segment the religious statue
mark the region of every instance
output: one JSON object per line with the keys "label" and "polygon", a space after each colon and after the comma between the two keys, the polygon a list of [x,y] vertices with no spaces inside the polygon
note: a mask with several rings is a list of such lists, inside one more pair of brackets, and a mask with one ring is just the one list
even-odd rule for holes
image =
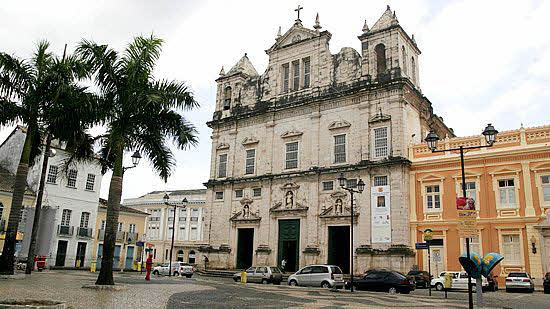
{"label": "religious statue", "polygon": [[243,218],[248,218],[250,216],[250,212],[249,205],[245,204],[243,207]]}
{"label": "religious statue", "polygon": [[337,199],[335,202],[335,213],[338,214],[342,214],[343,212],[343,204],[342,199]]}
{"label": "religious statue", "polygon": [[293,206],[293,193],[292,191],[288,191],[286,194],[285,199],[285,204],[286,208],[292,208]]}

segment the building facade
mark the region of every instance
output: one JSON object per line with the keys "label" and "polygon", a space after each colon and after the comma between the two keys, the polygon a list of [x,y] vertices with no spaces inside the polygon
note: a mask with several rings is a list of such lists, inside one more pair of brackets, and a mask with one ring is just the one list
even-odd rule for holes
{"label": "building facade", "polygon": [[[119,213],[115,247],[114,254],[113,269],[133,270],[137,269],[137,263],[141,262],[143,255],[143,246],[138,246],[138,242],[145,242],[145,225],[147,217],[149,214],[138,210],[121,205]],[[103,243],[105,234],[105,230],[107,211],[107,201],[100,198],[98,209],[94,237],[94,246],[92,252],[92,260],[96,260],[96,269],[100,269],[103,253]]]}
{"label": "building facade", "polygon": [[[503,286],[507,273],[515,271],[527,271],[541,284],[544,273],[550,270],[550,125],[545,127],[527,128],[499,133],[493,147],[468,151],[465,155],[465,172],[467,195],[476,201],[478,236],[471,238],[471,251],[484,255],[491,252],[497,252],[504,256],[504,260],[493,271]],[[433,275],[445,270],[456,271],[461,269],[458,258],[465,250],[465,239],[459,237],[456,204],[456,197],[462,196],[460,158],[458,153],[431,153],[425,144],[417,144],[410,148],[410,156],[412,163],[410,174],[410,195],[411,204],[410,221],[411,245],[423,241],[423,232],[428,228],[433,230],[434,240],[431,251],[431,267]],[[445,149],[486,144],[482,135],[469,137],[445,139],[440,142],[439,149]],[[417,262],[421,270],[428,270],[428,261],[426,253],[420,249],[417,255]]]}
{"label": "building facade", "polygon": [[[310,263],[327,263],[340,265],[345,272],[349,272],[350,260],[354,260],[356,274],[373,267],[387,267],[407,272],[414,262],[414,252],[410,249],[409,214],[409,172],[408,145],[412,142],[418,143],[431,126],[442,136],[454,136],[452,132],[434,112],[430,101],[421,93],[418,72],[420,51],[413,37],[409,36],[400,25],[395,15],[389,7],[371,29],[365,24],[357,41],[361,52],[345,46],[338,54],[331,54],[329,47],[331,32],[323,31],[318,15],[312,29],[304,27],[299,17],[287,32],[278,34],[273,45],[265,51],[270,59],[266,71],[260,76],[245,54],[227,73],[223,68],[217,81],[217,98],[213,120],[208,123],[213,132],[210,177],[207,183],[207,211],[204,237],[210,246],[202,249],[213,268],[244,268],[251,265],[280,265],[283,259],[286,263],[285,270],[292,271]],[[354,219],[351,218],[350,195],[339,187],[337,180],[340,173],[344,173],[350,186],[355,186],[360,178],[367,184],[364,193],[354,195]],[[354,224],[354,244],[350,240],[350,221]],[[351,244],[355,250],[350,256]]]}
{"label": "building facade", "polygon": [[[38,238],[44,240],[38,241],[37,254],[47,256],[47,265],[58,267],[89,267],[91,261],[93,242],[93,228],[96,224],[97,207],[102,179],[101,168],[98,162],[73,163],[65,171],[64,166],[70,155],[64,150],[64,146],[53,141],[52,146],[56,154],[49,159],[44,190],[43,205],[45,215],[41,217]],[[23,147],[26,131],[23,127],[16,127],[14,130],[0,146],[0,165],[10,172],[15,173]],[[42,156],[29,170],[27,181],[30,189],[36,192],[38,188],[42,166]],[[32,226],[32,219],[27,222]]]}
{"label": "building facade", "polygon": [[[205,206],[205,189],[189,190],[153,191],[139,198],[125,199],[123,205],[129,207],[139,210],[148,214],[149,216],[145,225],[145,247],[148,253],[152,254],[154,263],[160,263],[169,262],[172,237],[174,224],[176,228],[174,232],[174,246],[172,254],[172,260],[202,265],[203,260],[200,254],[200,249],[206,246],[205,239],[203,238]],[[186,208],[178,207],[174,219],[174,207],[165,204],[163,198],[165,194],[169,195],[169,202],[175,204],[182,206],[182,201],[185,197],[188,202]]]}

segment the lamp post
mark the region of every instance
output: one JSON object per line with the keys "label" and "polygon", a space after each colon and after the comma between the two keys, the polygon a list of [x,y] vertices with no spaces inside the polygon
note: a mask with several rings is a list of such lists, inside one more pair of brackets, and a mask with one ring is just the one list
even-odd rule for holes
{"label": "lamp post", "polygon": [[[439,137],[432,129],[429,133],[425,139],[425,141],[432,152],[433,153],[439,152],[454,151],[460,151],[462,184],[462,189],[463,197],[466,198],[465,172],[464,163],[464,150],[484,148],[492,147],[496,139],[498,132],[491,124],[488,124],[482,133],[484,135],[487,145],[473,146],[467,147],[461,146],[458,148],[447,149],[441,150],[437,150],[437,142],[439,141]],[[471,281],[471,276],[468,272],[468,286],[469,308],[472,309],[473,307],[473,301]],[[470,256],[470,241],[469,237],[466,237],[466,254],[469,259]]]}
{"label": "lamp post", "polygon": [[176,211],[178,207],[185,209],[187,205],[188,202],[186,198],[183,199],[181,203],[183,204],[181,206],[176,204],[177,203],[169,203],[170,196],[169,198],[169,196],[166,192],[163,198],[164,202],[165,205],[174,207],[173,226],[172,234],[171,239],[170,258],[169,261],[169,276],[172,276],[172,267],[171,269],[172,263],[172,258],[174,243],[175,227],[176,215]]}
{"label": "lamp post", "polygon": [[127,170],[133,168],[137,167],[137,166],[142,158],[140,154],[137,150],[132,154],[131,158],[132,162],[133,165],[129,167],[123,167],[123,173]]}
{"label": "lamp post", "polygon": [[354,209],[354,198],[352,194],[357,193],[361,194],[364,190],[365,184],[361,178],[359,180],[357,184],[357,191],[353,188],[347,186],[347,180],[342,172],[338,179],[341,188],[349,192],[351,196],[351,206],[350,210],[351,214],[350,219],[350,239],[351,243],[350,248],[350,272],[351,278],[350,291],[353,292],[354,290],[354,281],[353,276],[354,272],[353,267],[353,251],[354,253],[353,244],[353,231]]}

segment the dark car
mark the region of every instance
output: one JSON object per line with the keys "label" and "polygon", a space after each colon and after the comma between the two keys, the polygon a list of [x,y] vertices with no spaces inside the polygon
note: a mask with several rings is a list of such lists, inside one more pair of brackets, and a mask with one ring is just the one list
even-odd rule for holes
{"label": "dark car", "polygon": [[429,288],[429,285],[433,276],[430,276],[428,272],[424,271],[416,270],[411,270],[407,275],[407,277],[412,278],[414,278],[417,287],[420,287]]}
{"label": "dark car", "polygon": [[354,287],[359,290],[376,291],[388,292],[392,294],[399,293],[407,294],[414,290],[415,286],[414,282],[401,273],[394,271],[381,270],[379,271],[368,271],[363,277],[363,278],[354,282]]}
{"label": "dark car", "polygon": [[550,294],[550,272],[547,272],[544,277],[543,285],[544,289],[544,293],[546,294]]}
{"label": "dark car", "polygon": [[487,277],[488,285],[486,289],[489,291],[494,291],[492,292],[498,291],[498,283],[497,276],[496,276],[491,273],[491,274]]}

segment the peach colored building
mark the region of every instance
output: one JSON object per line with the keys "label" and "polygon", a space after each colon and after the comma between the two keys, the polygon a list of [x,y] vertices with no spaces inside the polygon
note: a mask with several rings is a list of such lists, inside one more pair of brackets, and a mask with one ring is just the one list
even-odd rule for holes
{"label": "peach colored building", "polygon": [[[543,274],[550,271],[550,126],[534,127],[499,133],[493,147],[468,151],[465,155],[465,167],[467,195],[475,199],[478,212],[477,224],[478,236],[471,238],[471,250],[484,255],[490,252],[498,252],[506,258],[492,272],[499,277],[499,283],[502,285],[507,274],[512,271],[528,271],[540,285]],[[461,195],[461,179],[460,156],[458,152],[432,153],[424,143],[410,146],[410,157],[412,162],[410,176],[410,222],[411,244],[423,241],[423,231],[428,228],[433,230],[435,242],[431,250],[431,266],[433,275],[445,270],[456,271],[462,269],[457,259],[465,250],[465,239],[459,237],[457,222],[456,197]],[[478,136],[444,139],[439,142],[438,149],[448,149],[463,146],[485,145],[484,136]],[[428,270],[426,251],[418,250],[417,255],[417,263],[421,269]]]}

